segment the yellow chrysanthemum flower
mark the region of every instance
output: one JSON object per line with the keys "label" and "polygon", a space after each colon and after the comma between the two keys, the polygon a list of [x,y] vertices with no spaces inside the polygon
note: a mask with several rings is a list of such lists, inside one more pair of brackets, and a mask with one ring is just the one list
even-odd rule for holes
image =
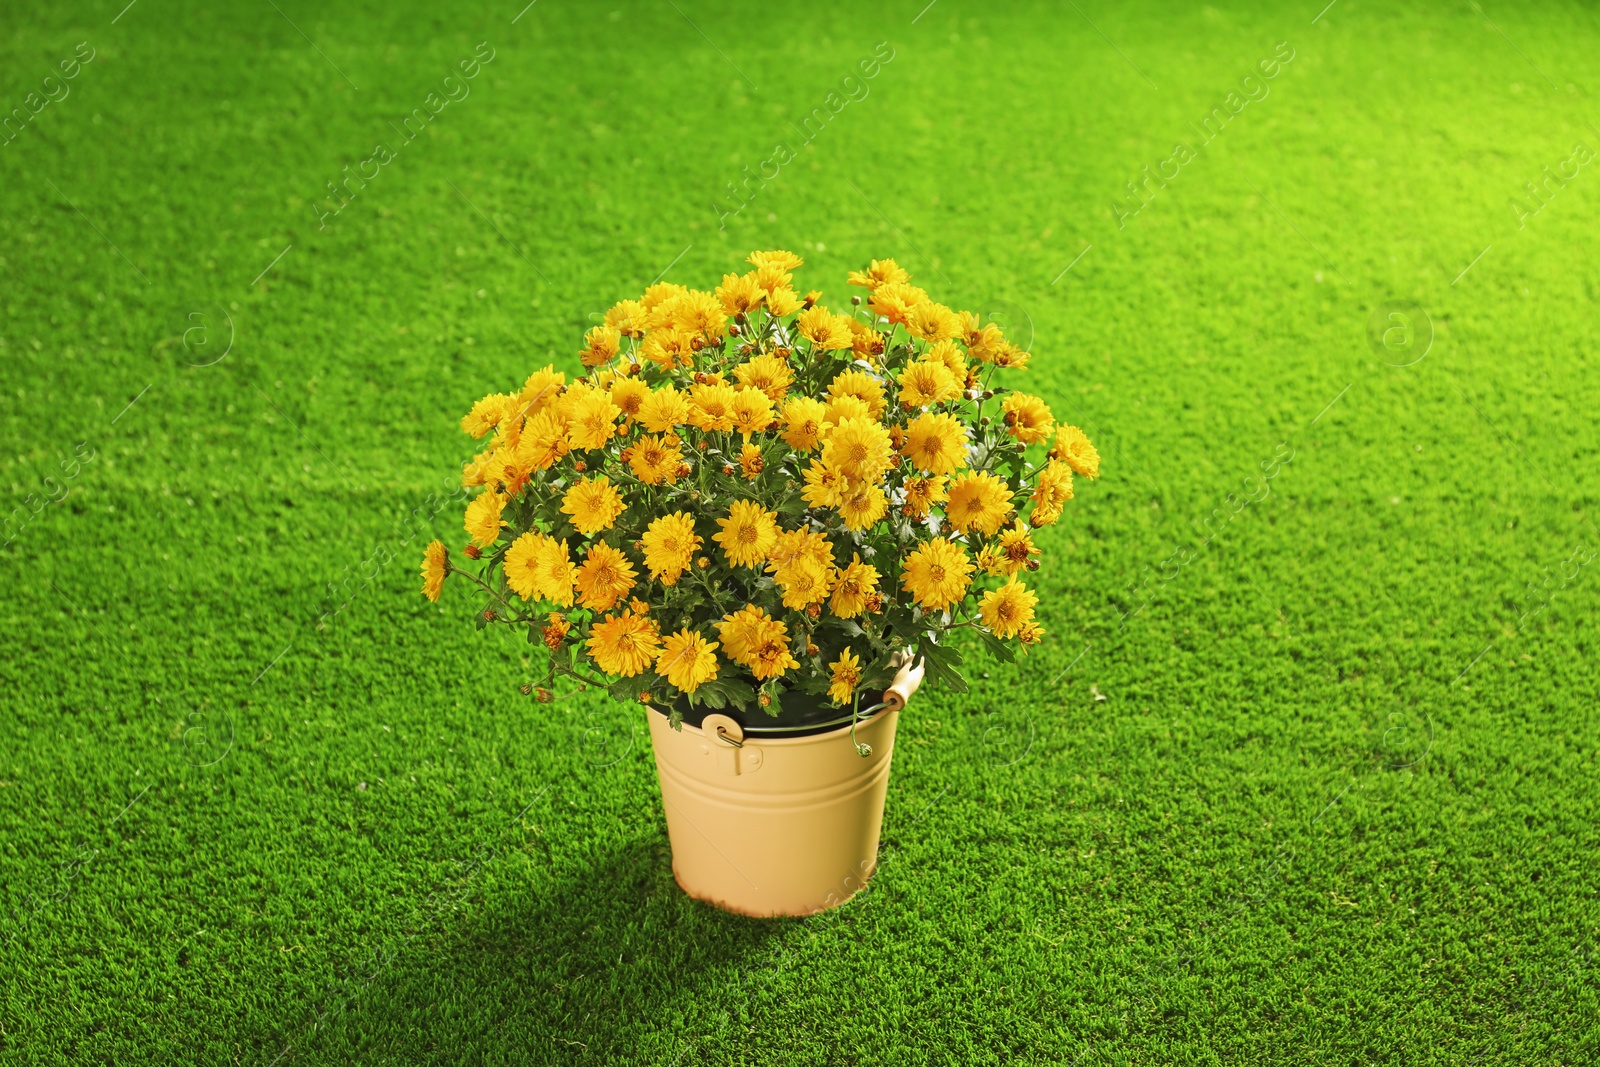
{"label": "yellow chrysanthemum flower", "polygon": [[637,377],[622,377],[615,380],[610,387],[610,399],[626,419],[637,419],[642,409],[644,401],[651,395],[651,388]]}
{"label": "yellow chrysanthemum flower", "polygon": [[647,618],[625,612],[619,616],[607,616],[604,620],[593,625],[586,643],[590,658],[607,674],[632,677],[650,668],[660,651],[658,631],[654,623]]}
{"label": "yellow chrysanthemum flower", "polygon": [[507,550],[503,564],[503,568],[508,586],[525,601],[537,595],[539,590],[539,578],[538,561],[541,550],[548,539],[542,532],[529,531],[520,535]]}
{"label": "yellow chrysanthemum flower", "polygon": [[1004,423],[1012,436],[1024,445],[1039,443],[1048,438],[1054,430],[1054,419],[1048,408],[1040,398],[1024,393],[1012,393],[1003,400]]}
{"label": "yellow chrysanthemum flower", "polygon": [[846,527],[852,531],[866,530],[886,515],[887,499],[884,490],[876,483],[859,483],[853,490],[844,492],[838,511]]}
{"label": "yellow chrysanthemum flower", "polygon": [[627,452],[627,461],[635,476],[646,485],[672,484],[677,480],[679,467],[684,463],[680,448],[660,436],[644,435]]}
{"label": "yellow chrysanthemum flower", "polygon": [[594,368],[608,362],[620,352],[620,332],[609,324],[592,327],[585,335],[585,347],[579,354],[584,367]]}
{"label": "yellow chrysanthemum flower", "polygon": [[802,610],[813,603],[820,603],[827,598],[829,590],[830,568],[824,567],[811,557],[802,557],[779,569],[773,578],[781,591],[783,605],[794,610]]}
{"label": "yellow chrysanthemum flower", "polygon": [[785,670],[800,666],[788,651],[787,627],[784,623],[768,617],[763,609],[750,605],[738,612],[725,616],[718,625],[724,651],[733,659],[748,668],[758,680],[765,681],[782,675]]}
{"label": "yellow chrysanthemum flower", "polygon": [[617,330],[621,335],[636,338],[642,336],[647,329],[647,312],[642,302],[631,300],[622,300],[607,311],[604,318],[605,324]]}
{"label": "yellow chrysanthemum flower", "polygon": [[731,385],[719,383],[694,385],[690,390],[690,424],[704,431],[731,431],[734,427],[733,405],[739,394]]}
{"label": "yellow chrysanthemum flower", "polygon": [[[646,312],[653,312],[673,298],[689,291],[686,287],[676,283],[664,282],[657,282],[648,287],[642,295],[640,302]],[[649,328],[654,329],[659,327],[653,324]]]}
{"label": "yellow chrysanthemum flower", "polygon": [[804,499],[811,508],[838,508],[842,503],[846,480],[839,472],[820,461],[812,461],[807,467],[804,473],[805,487],[802,493]]}
{"label": "yellow chrysanthemum flower", "polygon": [[690,406],[686,398],[669,384],[653,391],[642,403],[638,419],[650,432],[664,433],[686,423],[690,416]]}
{"label": "yellow chrysanthemum flower", "polygon": [[804,264],[803,259],[791,251],[783,250],[752,251],[747,258],[747,262],[758,269],[770,267],[787,272],[796,270]]}
{"label": "yellow chrysanthemum flower", "polygon": [[748,314],[760,306],[765,296],[765,291],[757,281],[756,272],[752,271],[742,276],[731,273],[724,275],[722,284],[717,287],[715,293],[728,315]]}
{"label": "yellow chrysanthemum flower", "polygon": [[754,480],[765,470],[765,460],[761,447],[752,442],[746,442],[741,449],[739,459],[741,471],[747,480]]}
{"label": "yellow chrysanthemum flower", "polygon": [[481,438],[497,427],[510,408],[514,398],[507,394],[499,393],[486,396],[475,403],[467,415],[462,418],[461,423],[462,429],[474,438]]}
{"label": "yellow chrysanthemum flower", "polygon": [[744,663],[761,640],[766,629],[771,623],[764,610],[753,605],[748,605],[737,612],[725,615],[717,625],[724,652],[736,662]]}
{"label": "yellow chrysanthemum flower", "polygon": [[999,326],[993,323],[988,323],[973,331],[967,333],[965,338],[969,355],[985,363],[994,363],[997,357],[1006,351],[1010,346]]}
{"label": "yellow chrysanthemum flower", "polygon": [[842,394],[827,400],[823,420],[825,424],[837,425],[845,419],[859,419],[872,421],[869,405],[859,397],[849,394]]}
{"label": "yellow chrysanthemum flower", "polygon": [[[746,435],[764,432],[775,419],[771,399],[759,389],[746,388],[734,392],[729,407],[729,414],[732,419],[734,429]],[[722,386],[729,389],[733,387]]]}
{"label": "yellow chrysanthemum flower", "polygon": [[689,367],[693,365],[694,355],[694,336],[688,332],[669,328],[652,331],[646,336],[639,351],[643,358],[655,363],[668,370],[678,367]]}
{"label": "yellow chrysanthemum flower", "polygon": [[887,406],[882,382],[873,375],[858,369],[849,369],[835,376],[828,386],[827,395],[831,401],[843,396],[853,396],[861,400],[867,407],[869,415],[874,419],[881,419]]}
{"label": "yellow chrysanthemum flower", "polygon": [[945,305],[930,301],[924,301],[911,307],[905,321],[906,328],[913,336],[926,341],[939,341],[955,337],[959,329],[959,321],[953,311]]}
{"label": "yellow chrysanthemum flower", "polygon": [[967,363],[958,346],[952,340],[942,340],[932,346],[922,359],[926,361],[942,363],[950,372],[952,376],[958,383],[965,381],[968,369]]}
{"label": "yellow chrysanthemum flower", "polygon": [[521,405],[526,416],[530,418],[540,412],[545,410],[557,402],[565,386],[565,374],[554,369],[553,365],[547,365],[529,376],[524,385],[520,395]]}
{"label": "yellow chrysanthemum flower", "polygon": [[665,325],[702,337],[719,340],[726,334],[727,315],[717,297],[710,293],[690,290],[672,297],[657,308],[655,317]]}
{"label": "yellow chrysanthemum flower", "polygon": [[866,271],[850,271],[848,277],[849,284],[868,288],[874,290],[883,285],[908,283],[910,279],[909,273],[899,266],[893,258],[883,260],[873,260]]}
{"label": "yellow chrysanthemum flower", "polygon": [[727,518],[716,520],[721,530],[713,539],[720,545],[733,566],[759,567],[763,565],[777,538],[776,514],[763,509],[758,503],[740,500],[731,505]]}
{"label": "yellow chrysanthemum flower", "polygon": [[933,475],[924,477],[914,476],[906,478],[903,483],[904,505],[908,510],[907,514],[914,518],[925,518],[931,511],[933,505],[947,499],[947,477],[943,475]]}
{"label": "yellow chrysanthemum flower", "polygon": [[1011,492],[1005,482],[989,472],[968,472],[952,480],[944,506],[946,516],[952,528],[964,532],[975,528],[988,536],[994,534],[1007,519],[1011,509]]}
{"label": "yellow chrysanthemum flower", "polygon": [[872,290],[868,307],[876,314],[899,326],[907,324],[913,309],[928,301],[927,293],[921,288],[902,283],[886,283]]}
{"label": "yellow chrysanthemum flower", "polygon": [[586,536],[591,536],[610,527],[626,507],[621,495],[604,474],[581,480],[569,488],[564,495],[561,511],[570,516],[574,527]]}
{"label": "yellow chrysanthemum flower", "polygon": [[893,451],[888,431],[875,420],[864,418],[844,418],[825,435],[821,460],[828,466],[853,479],[874,483],[888,471],[893,462]]}
{"label": "yellow chrysanthemum flower", "polygon": [[866,611],[869,598],[876,592],[880,573],[872,566],[863,562],[857,552],[853,557],[852,562],[840,571],[834,584],[830,606],[831,613],[842,618],[854,618]]}
{"label": "yellow chrysanthemum flower", "polygon": [[965,549],[954,542],[941,538],[935,538],[921,545],[908,556],[903,567],[902,586],[926,609],[941,611],[947,610],[962,599],[969,585],[973,565]]}
{"label": "yellow chrysanthemum flower", "polygon": [[871,326],[856,319],[846,316],[852,339],[852,354],[857,358],[874,363],[884,350],[884,336]]}
{"label": "yellow chrysanthemum flower", "polygon": [[788,401],[783,407],[783,416],[785,427],[782,438],[790,447],[801,453],[812,452],[819,444],[827,407],[820,401],[809,397],[798,397]]}
{"label": "yellow chrysanthemum flower", "polygon": [[1008,343],[1003,349],[995,353],[993,360],[994,365],[1000,368],[1023,369],[1027,366],[1031,357],[1030,353],[1014,345]]}
{"label": "yellow chrysanthemum flower", "polygon": [[570,451],[567,433],[567,424],[558,411],[552,409],[545,411],[527,423],[519,443],[519,451],[534,470],[545,470],[552,466]]}
{"label": "yellow chrysanthemum flower", "polygon": [[567,442],[573,450],[602,448],[618,429],[616,422],[621,412],[607,393],[596,390],[582,395],[570,409],[570,421],[567,428]]}
{"label": "yellow chrysanthemum flower", "polygon": [[802,560],[808,559],[831,571],[833,558],[832,546],[825,534],[818,531],[803,528],[795,530],[780,531],[767,555],[767,571],[774,572]]}
{"label": "yellow chrysanthemum flower", "polygon": [[834,351],[850,348],[853,342],[853,336],[848,324],[849,316],[836,315],[820,305],[802,311],[797,318],[795,324],[801,336],[811,342],[815,348],[824,351]]}
{"label": "yellow chrysanthemum flower", "polygon": [[775,317],[783,318],[794,313],[804,306],[802,298],[791,288],[785,286],[768,290],[766,301],[768,312]]}
{"label": "yellow chrysanthemum flower", "polygon": [[535,564],[537,576],[537,590],[539,595],[563,607],[571,606],[574,599],[574,588],[577,570],[571,560],[568,545],[565,540],[559,541],[546,537],[541,545]]}
{"label": "yellow chrysanthemum flower", "polygon": [[863,673],[860,660],[852,652],[851,648],[847,646],[838,659],[829,665],[831,674],[828,695],[835,703],[842,706],[851,702],[856,688],[860,683]]}
{"label": "yellow chrysanthemum flower", "polygon": [[771,354],[761,354],[735,368],[734,373],[736,380],[747,388],[761,390],[775,405],[782,403],[794,379],[792,370],[784,360]]}
{"label": "yellow chrysanthemum flower", "polygon": [[946,413],[925,413],[907,423],[901,452],[919,469],[930,474],[949,474],[966,465],[967,459],[966,427],[955,417]]}
{"label": "yellow chrysanthemum flower", "polygon": [[754,273],[757,285],[765,293],[769,295],[777,291],[791,288],[792,274],[783,268],[772,263],[768,263],[757,268]]}
{"label": "yellow chrysanthemum flower", "polygon": [[1100,458],[1097,450],[1082,430],[1075,426],[1064,424],[1058,431],[1056,440],[1049,453],[1050,459],[1064,461],[1075,473],[1092,479],[1098,477]]}
{"label": "yellow chrysanthemum flower", "polygon": [[1032,557],[1040,555],[1040,551],[1031,541],[1031,532],[1028,527],[1019,523],[1001,532],[997,550],[1000,556],[1000,565],[1002,572],[1009,576],[1029,567]]}
{"label": "yellow chrysanthemum flower", "polygon": [[997,589],[986,592],[980,601],[979,610],[984,623],[997,637],[1008,638],[1016,635],[1033,620],[1037,597],[1013,576],[1005,585]]}
{"label": "yellow chrysanthemum flower", "polygon": [[944,363],[930,360],[918,360],[907,365],[897,378],[900,387],[899,398],[905,408],[918,408],[953,400],[961,395],[960,384]]}
{"label": "yellow chrysanthemum flower", "polygon": [[[1034,621],[1022,627],[1017,636],[1019,641],[1025,646],[1038,645],[1047,632],[1038,622]],[[1025,655],[1028,649],[1023,648]]]}
{"label": "yellow chrysanthemum flower", "polygon": [[1072,471],[1067,465],[1057,460],[1050,460],[1039,474],[1037,483],[1032,498],[1035,502],[1035,506],[1029,518],[1029,524],[1034,527],[1052,525],[1059,519],[1065,503],[1073,498]]}
{"label": "yellow chrysanthemum flower", "polygon": [[710,642],[697,632],[686,628],[665,638],[655,664],[655,671],[683,693],[694,693],[700,686],[717,677],[719,665],[713,653],[719,646],[717,642]]}
{"label": "yellow chrysanthemum flower", "polygon": [[435,538],[426,547],[421,566],[422,588],[423,595],[432,602],[438,602],[448,568],[448,552],[443,543]]}
{"label": "yellow chrysanthemum flower", "polygon": [[623,552],[601,541],[589,546],[584,563],[577,570],[576,583],[579,602],[583,607],[596,611],[608,611],[633,588],[638,573]]}
{"label": "yellow chrysanthemum flower", "polygon": [[503,526],[502,513],[507,499],[495,492],[489,490],[473,500],[466,509],[464,526],[472,542],[481,547],[489,547],[495,543]]}
{"label": "yellow chrysanthemum flower", "polygon": [[483,485],[494,472],[494,453],[492,449],[478,454],[463,466],[461,483],[463,487],[473,487]]}
{"label": "yellow chrysanthemum flower", "polygon": [[695,533],[693,517],[688,512],[678,511],[658,518],[652,521],[641,538],[645,564],[652,578],[667,586],[674,585],[691,564],[695,553],[702,544],[702,539]]}

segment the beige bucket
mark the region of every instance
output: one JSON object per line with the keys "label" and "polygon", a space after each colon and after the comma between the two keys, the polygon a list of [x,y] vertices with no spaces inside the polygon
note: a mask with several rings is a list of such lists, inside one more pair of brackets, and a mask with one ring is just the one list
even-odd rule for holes
{"label": "beige bucket", "polygon": [[652,707],[648,714],[677,882],[690,896],[734,912],[759,917],[807,915],[841,904],[863,887],[874,870],[899,712],[921,682],[922,669],[906,666],[883,697],[887,707],[856,726],[856,741],[871,748],[864,759],[852,742],[850,725],[812,736],[776,739],[750,737],[728,716],[708,715],[701,727],[672,729],[666,716]]}

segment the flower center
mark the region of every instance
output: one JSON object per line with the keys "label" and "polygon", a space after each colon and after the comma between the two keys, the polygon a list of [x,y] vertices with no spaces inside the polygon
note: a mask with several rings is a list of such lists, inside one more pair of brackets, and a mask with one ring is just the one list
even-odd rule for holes
{"label": "flower center", "polygon": [[934,564],[929,568],[929,578],[935,583],[942,583],[946,577],[946,570],[942,565]]}

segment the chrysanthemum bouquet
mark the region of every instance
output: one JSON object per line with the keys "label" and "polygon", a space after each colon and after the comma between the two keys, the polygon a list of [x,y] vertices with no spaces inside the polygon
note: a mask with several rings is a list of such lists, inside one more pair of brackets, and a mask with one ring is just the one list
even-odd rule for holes
{"label": "chrysanthemum bouquet", "polygon": [[[925,662],[928,680],[965,693],[953,632],[970,629],[1003,660],[1042,639],[1025,573],[1039,568],[1033,529],[1055,523],[1073,494],[1073,473],[1097,477],[1099,455],[1080,429],[1056,423],[1041,398],[999,387],[997,371],[1024,369],[1029,359],[996,325],[933,301],[892,259],[848,277],[867,292],[841,314],[791,287],[799,256],[772,250],[751,254],[749,273],[726,275],[713,294],[663,282],[613,307],[585,337],[583,376],[570,383],[550,365],[533,373],[519,391],[486,396],[461,420],[464,430],[490,445],[464,466],[464,484],[482,488],[466,509],[467,563],[451,559],[440,541],[428,545],[422,567],[423,593],[437,601],[447,575],[460,575],[484,598],[478,625],[507,624],[549,649],[540,700],[561,674],[670,711],[676,726],[685,707],[778,711],[791,691],[849,708],[862,688],[886,685],[907,650]],[[1029,455],[1053,437],[1048,454]]]}

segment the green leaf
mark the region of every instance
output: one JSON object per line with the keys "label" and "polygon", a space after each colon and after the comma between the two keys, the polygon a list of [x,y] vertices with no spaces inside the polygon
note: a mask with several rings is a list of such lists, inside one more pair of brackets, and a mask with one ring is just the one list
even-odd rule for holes
{"label": "green leaf", "polygon": [[1005,663],[1015,662],[1015,654],[1010,648],[992,634],[986,631],[980,630],[978,632],[984,643],[999,661]]}
{"label": "green leaf", "polygon": [[720,708],[732,703],[743,710],[747,710],[755,698],[755,691],[749,685],[734,679],[720,677],[704,683],[696,693],[710,706]]}
{"label": "green leaf", "polygon": [[613,698],[622,701],[636,703],[640,694],[648,690],[653,676],[645,672],[630,678],[624,678],[608,687],[608,691]]}
{"label": "green leaf", "polygon": [[949,645],[937,645],[925,637],[919,644],[918,651],[925,667],[926,678],[947,688],[952,692],[964,694],[969,692],[967,684],[956,668],[962,664],[962,656],[957,649]]}

